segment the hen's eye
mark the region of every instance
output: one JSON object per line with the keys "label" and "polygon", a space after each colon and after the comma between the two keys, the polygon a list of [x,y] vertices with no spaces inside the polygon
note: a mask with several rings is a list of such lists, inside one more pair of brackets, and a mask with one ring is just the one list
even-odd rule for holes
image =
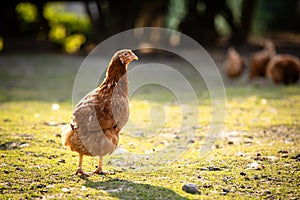
{"label": "hen's eye", "polygon": [[126,56],[129,54],[127,53],[123,54]]}

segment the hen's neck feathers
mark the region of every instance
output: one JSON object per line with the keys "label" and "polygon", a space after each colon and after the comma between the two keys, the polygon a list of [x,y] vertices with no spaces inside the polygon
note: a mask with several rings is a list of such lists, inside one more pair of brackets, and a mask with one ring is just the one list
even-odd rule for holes
{"label": "hen's neck feathers", "polygon": [[[125,94],[128,94],[128,83],[127,70],[127,66],[124,66],[119,59],[118,59],[111,62],[108,67],[105,80],[103,82],[100,86],[100,88],[104,86],[114,87],[115,88],[121,92]],[[117,86],[118,84],[118,87],[116,87]]]}

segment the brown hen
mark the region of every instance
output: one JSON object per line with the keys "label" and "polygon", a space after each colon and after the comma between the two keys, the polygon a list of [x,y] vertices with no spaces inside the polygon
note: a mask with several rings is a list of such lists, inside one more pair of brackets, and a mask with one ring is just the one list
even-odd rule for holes
{"label": "brown hen", "polygon": [[265,71],[266,73],[266,66],[267,66],[269,62],[276,53],[274,43],[268,40],[266,40],[264,45],[264,49],[253,54],[251,58],[250,74],[249,77],[250,80],[257,76],[261,77],[265,77],[266,76]]}
{"label": "brown hen", "polygon": [[299,80],[300,74],[300,62],[298,58],[294,56],[288,54],[285,54],[281,55],[276,55],[269,63],[266,70],[266,74],[268,78],[272,79],[275,83],[279,83],[283,82],[285,85],[294,84]]}
{"label": "brown hen", "polygon": [[106,77],[100,86],[86,95],[77,105],[72,115],[70,124],[65,127],[62,133],[62,144],[79,153],[79,161],[78,168],[75,174],[81,174],[86,175],[82,168],[83,155],[92,156],[99,156],[99,164],[94,173],[99,174],[106,174],[102,169],[102,160],[103,156],[110,154],[116,149],[119,141],[119,135],[120,131],[127,122],[129,115],[127,67],[127,65],[133,60],[138,60],[137,56],[129,49],[125,49],[115,53],[110,62],[107,70]]}
{"label": "brown hen", "polygon": [[232,47],[231,46],[228,50],[227,54],[227,58],[224,64],[226,71],[227,75],[231,78],[234,78],[240,76],[245,68],[245,64],[242,58],[238,52]]}

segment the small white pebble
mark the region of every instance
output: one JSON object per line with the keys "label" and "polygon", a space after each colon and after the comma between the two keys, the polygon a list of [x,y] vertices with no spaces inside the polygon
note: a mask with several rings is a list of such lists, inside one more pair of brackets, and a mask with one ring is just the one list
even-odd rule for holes
{"label": "small white pebble", "polygon": [[60,105],[56,103],[55,103],[53,104],[52,105],[52,110],[59,110],[60,109]]}
{"label": "small white pebble", "polygon": [[40,114],[39,113],[35,113],[34,116],[35,118],[39,118],[40,116]]}
{"label": "small white pebble", "polygon": [[21,148],[23,148],[29,146],[29,144],[27,143],[25,143],[18,146]]}
{"label": "small white pebble", "polygon": [[67,188],[62,188],[61,191],[64,192],[68,192],[71,191]]}
{"label": "small white pebble", "polygon": [[266,105],[267,104],[267,100],[266,99],[262,99],[261,102],[262,105]]}
{"label": "small white pebble", "polygon": [[86,191],[87,190],[86,186],[82,186],[81,189],[81,190]]}
{"label": "small white pebble", "polygon": [[122,191],[124,189],[120,187],[120,188],[113,189],[107,190],[106,191],[106,192],[111,193],[117,193]]}
{"label": "small white pebble", "polygon": [[47,185],[46,188],[54,188],[56,186],[53,184],[49,184],[51,185]]}
{"label": "small white pebble", "polygon": [[247,165],[248,170],[249,169],[256,169],[259,165],[259,163],[257,162],[253,162]]}
{"label": "small white pebble", "polygon": [[237,155],[242,157],[243,156],[244,156],[243,152],[239,151],[237,154]]}

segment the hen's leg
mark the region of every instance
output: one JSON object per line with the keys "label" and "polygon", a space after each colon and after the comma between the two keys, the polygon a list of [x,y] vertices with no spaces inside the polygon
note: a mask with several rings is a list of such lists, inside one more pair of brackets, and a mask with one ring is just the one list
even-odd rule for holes
{"label": "hen's leg", "polygon": [[103,162],[103,157],[101,156],[99,156],[99,163],[97,168],[93,173],[97,174],[104,175],[108,174],[108,172],[104,172],[102,168],[103,165],[102,160]]}
{"label": "hen's leg", "polygon": [[82,169],[83,155],[84,154],[79,154],[79,162],[77,172],[76,170],[75,175],[82,174],[83,175],[87,175]]}

